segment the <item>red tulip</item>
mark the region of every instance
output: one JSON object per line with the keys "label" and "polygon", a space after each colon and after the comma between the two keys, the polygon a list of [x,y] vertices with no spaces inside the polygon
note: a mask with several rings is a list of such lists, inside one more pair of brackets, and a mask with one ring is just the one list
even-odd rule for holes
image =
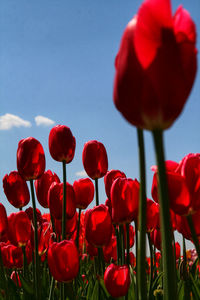
{"label": "red tulip", "polygon": [[75,196],[76,208],[85,209],[88,207],[88,206],[92,201],[94,197],[94,186],[92,182],[89,178],[84,178],[73,182],[73,187],[75,194]]}
{"label": "red tulip", "polygon": [[110,263],[111,259],[115,262],[117,261],[117,241],[116,236],[113,235],[111,238],[111,239],[108,245],[104,246],[103,249],[104,259],[106,263]]}
{"label": "red tulip", "polygon": [[45,208],[48,208],[48,191],[52,183],[55,182],[60,183],[60,180],[56,174],[57,173],[52,173],[51,169],[47,171],[45,171],[41,177],[34,182],[37,197],[39,204]]}
{"label": "red tulip", "polygon": [[74,242],[70,240],[63,240],[62,242],[58,243],[55,242],[49,247],[48,252],[48,263],[50,271],[55,280],[59,281],[60,282],[68,282],[72,280],[77,276],[79,269],[79,255],[78,251]]}
{"label": "red tulip", "polygon": [[51,240],[52,232],[53,234],[52,228],[50,224],[51,223],[45,222],[43,223],[42,223],[38,229],[38,252],[41,257],[47,250],[49,246]]}
{"label": "red tulip", "polygon": [[29,203],[30,199],[30,197],[28,187],[26,182],[17,171],[13,171],[8,175],[6,174],[3,179],[3,184],[4,192],[9,202],[16,208],[20,208],[25,206]]}
{"label": "red tulip", "polygon": [[106,288],[111,296],[114,297],[120,297],[125,296],[128,292],[128,291],[130,284],[130,274],[129,267],[126,265],[118,266],[114,264],[112,264],[108,266],[104,274],[104,281]]}
{"label": "red tulip", "polygon": [[[75,231],[77,227],[77,212],[75,212],[74,216],[71,218],[67,218],[66,223],[66,234],[68,238],[72,238],[71,237]],[[61,235],[62,229],[62,221],[57,219],[55,219],[55,225],[56,233],[59,237]]]}
{"label": "red tulip", "polygon": [[17,168],[20,175],[26,180],[36,179],[38,178],[44,173],[45,169],[45,157],[43,148],[39,141],[32,137],[28,137],[28,138],[21,140],[18,145],[17,154]]}
{"label": "red tulip", "polygon": [[112,213],[112,219],[114,223],[130,223],[134,220],[136,220],[138,214],[139,200],[139,183],[135,178],[135,180],[123,178],[117,178],[114,182],[111,189],[111,193]]}
{"label": "red tulip", "polygon": [[91,258],[95,256],[97,257],[98,255],[98,248],[94,246],[86,241],[86,251],[90,256]]}
{"label": "red tulip", "polygon": [[108,169],[108,164],[107,153],[105,148],[103,144],[97,141],[93,140],[86,143],[85,144],[83,149],[82,158],[83,163],[85,170],[89,177],[93,179],[97,179],[103,177],[106,173]]}
{"label": "red tulip", "polygon": [[179,164],[178,168],[177,169],[177,173],[179,173],[185,179],[186,185],[189,191],[191,203],[190,204],[190,212],[194,212],[199,210],[200,208],[200,154],[198,153],[194,154],[190,153],[183,158]]}
{"label": "red tulip", "polygon": [[145,0],[141,6],[137,14],[128,24],[123,35],[119,51],[116,58],[115,64],[116,70],[114,88],[114,101],[117,108],[130,123],[138,127],[150,130],[157,129],[166,129],[171,126],[182,110],[192,88],[195,77],[197,66],[196,34],[195,25],[188,12],[180,6],[173,17],[169,0],[157,1]]}
{"label": "red tulip", "polygon": [[9,239],[12,243],[13,244],[17,246],[24,246],[27,244],[31,237],[31,223],[26,213],[27,212],[21,211],[16,213],[11,213],[11,214],[8,218],[8,237]]}
{"label": "red tulip", "polygon": [[108,171],[104,177],[104,181],[106,194],[109,199],[110,199],[110,193],[111,187],[115,179],[120,178],[118,177],[122,178],[126,178],[126,175],[122,172],[118,170],[111,170],[109,171]]}
{"label": "red tulip", "polygon": [[150,234],[151,240],[155,247],[159,250],[161,250],[161,234],[160,229],[154,229]]}
{"label": "red tulip", "polygon": [[3,204],[1,202],[0,205],[0,241],[3,241],[7,234],[8,226],[8,222],[6,210]]}
{"label": "red tulip", "polygon": [[[176,214],[183,215],[187,215],[191,206],[191,200],[189,192],[186,183],[185,178],[179,174],[174,172],[167,172],[168,194],[169,192],[169,203],[170,207]],[[152,189],[152,196],[155,201],[158,201],[158,177],[157,173],[155,173],[153,178]]]}
{"label": "red tulip", "polygon": [[112,206],[111,201],[108,197],[105,202],[105,204],[108,208],[109,212],[112,218]]}
{"label": "red tulip", "polygon": [[85,214],[85,236],[87,241],[93,245],[97,247],[100,247],[108,244],[110,241],[112,234],[112,226],[111,217],[109,213],[108,209],[105,205],[101,204],[102,205],[96,206],[92,209],[88,209]]}
{"label": "red tulip", "polygon": [[[38,226],[42,224],[43,223],[43,219],[40,211],[37,207],[36,209],[36,213]],[[28,216],[28,217],[32,223],[32,224],[34,223],[33,220],[33,209],[34,208],[30,207],[25,210],[25,211]]]}
{"label": "red tulip", "polygon": [[53,159],[60,162],[64,161],[65,163],[69,163],[73,160],[75,151],[76,143],[75,137],[73,136],[71,131],[69,127],[62,125],[57,125],[51,129],[49,136],[49,150],[51,155]]}
{"label": "red tulip", "polygon": [[175,251],[176,259],[177,261],[180,257],[181,251],[180,245],[177,241],[175,244]]}
{"label": "red tulip", "polygon": [[159,223],[159,205],[151,200],[152,199],[147,199],[146,219],[146,228],[148,232],[150,232],[157,228]]}
{"label": "red tulip", "polygon": [[[62,220],[63,195],[63,183],[61,183],[53,182],[50,187],[49,189],[48,196],[48,203],[51,215],[56,219]],[[66,217],[71,219],[74,215],[76,210],[75,201],[75,196],[73,188],[69,183],[66,183],[66,200],[67,198],[66,205]]]}

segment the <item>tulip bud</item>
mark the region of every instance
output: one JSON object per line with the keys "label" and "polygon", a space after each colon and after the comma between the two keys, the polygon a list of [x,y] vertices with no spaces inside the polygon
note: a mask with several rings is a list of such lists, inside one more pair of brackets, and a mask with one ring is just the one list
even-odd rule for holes
{"label": "tulip bud", "polygon": [[21,140],[18,145],[17,154],[17,168],[20,175],[26,180],[36,179],[38,178],[44,173],[45,169],[45,157],[43,148],[39,141],[32,137],[28,137],[28,138]]}
{"label": "tulip bud", "polygon": [[62,125],[57,125],[51,129],[49,136],[49,150],[51,155],[53,159],[60,162],[64,161],[66,163],[70,163],[73,159],[75,151],[76,143],[75,137],[73,136],[71,131],[69,127]]}
{"label": "tulip bud", "polygon": [[108,164],[107,153],[105,148],[103,144],[97,141],[93,140],[86,143],[85,144],[83,149],[82,158],[84,168],[89,177],[93,179],[97,179],[103,177],[106,173],[108,169]]}
{"label": "tulip bud", "polygon": [[75,194],[75,196],[76,208],[85,209],[88,207],[88,206],[92,201],[94,197],[94,186],[92,182],[89,178],[85,178],[77,180],[73,183],[73,187]]}

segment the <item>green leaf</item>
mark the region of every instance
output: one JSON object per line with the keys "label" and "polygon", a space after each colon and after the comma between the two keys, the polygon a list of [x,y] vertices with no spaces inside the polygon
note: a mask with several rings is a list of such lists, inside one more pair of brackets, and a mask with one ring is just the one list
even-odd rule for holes
{"label": "green leaf", "polygon": [[99,298],[99,282],[100,281],[96,280],[92,295],[91,300],[101,300],[97,298]]}
{"label": "green leaf", "polygon": [[104,281],[103,279],[100,279],[100,283],[101,287],[103,290],[107,298],[111,297],[110,296],[110,295],[107,290],[105,286]]}
{"label": "green leaf", "polygon": [[191,273],[190,272],[190,276],[192,283],[192,290],[194,294],[196,299],[200,299],[200,291],[196,282],[193,277]]}
{"label": "green leaf", "polygon": [[33,295],[34,293],[33,286],[32,282],[29,282],[26,280],[24,278],[20,273],[18,273],[21,281],[22,287],[28,294]]}

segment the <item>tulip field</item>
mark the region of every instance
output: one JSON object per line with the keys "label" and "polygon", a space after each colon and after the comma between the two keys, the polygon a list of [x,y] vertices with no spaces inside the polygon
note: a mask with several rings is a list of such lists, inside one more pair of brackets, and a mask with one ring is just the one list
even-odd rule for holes
{"label": "tulip field", "polygon": [[[82,152],[82,161],[87,177],[77,180],[70,184],[67,177],[67,167],[73,160],[76,148],[76,139],[67,125],[56,125],[50,130],[48,141],[50,155],[62,168],[62,179],[46,166],[45,154],[41,143],[33,137],[28,137],[19,141],[16,155],[17,161],[16,169],[3,176],[3,190],[8,201],[18,211],[7,215],[6,207],[0,202],[0,300],[104,300],[108,299],[131,300],[189,300],[200,300],[200,153],[189,153],[178,162],[165,159],[163,140],[164,131],[172,126],[184,107],[193,85],[197,69],[196,28],[190,14],[181,5],[172,16],[170,0],[145,0],[124,31],[115,61],[115,72],[113,98],[116,108],[129,123],[137,128],[139,178],[128,178],[123,170],[108,169],[109,158],[105,147],[100,141],[92,140],[85,143]],[[151,168],[152,176],[151,195],[147,195],[146,182],[145,148],[143,130],[152,131],[156,162]],[[99,195],[99,180],[103,181],[107,198],[104,204]],[[193,243],[193,248],[186,251],[186,244],[188,240]],[[37,208],[39,204],[49,212],[43,213]],[[179,232],[181,239],[177,242],[175,232]]]}

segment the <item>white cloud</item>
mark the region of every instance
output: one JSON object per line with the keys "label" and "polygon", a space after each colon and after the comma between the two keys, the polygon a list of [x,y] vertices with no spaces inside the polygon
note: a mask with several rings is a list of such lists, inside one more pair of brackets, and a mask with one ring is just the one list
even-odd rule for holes
{"label": "white cloud", "polygon": [[83,171],[79,171],[74,174],[78,177],[84,177],[88,176],[86,172],[84,171],[86,170],[81,170]]}
{"label": "white cloud", "polygon": [[31,123],[28,121],[24,120],[21,118],[19,116],[7,113],[7,114],[0,116],[0,130],[8,130],[14,127],[31,127]]}
{"label": "white cloud", "polygon": [[38,116],[35,117],[35,121],[37,126],[49,126],[54,124],[55,122],[52,120],[46,117],[38,115]]}

